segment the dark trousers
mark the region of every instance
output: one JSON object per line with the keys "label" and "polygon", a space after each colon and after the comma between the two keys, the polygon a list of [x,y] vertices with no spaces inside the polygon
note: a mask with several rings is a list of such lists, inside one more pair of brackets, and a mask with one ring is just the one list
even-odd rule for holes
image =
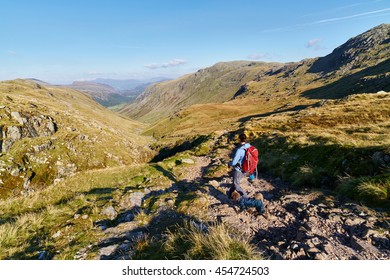
{"label": "dark trousers", "polygon": [[234,190],[238,192],[242,197],[247,198],[247,193],[241,188],[240,184],[245,175],[241,172],[235,169],[233,171],[233,186],[229,189],[228,194],[230,198],[231,196],[231,194]]}
{"label": "dark trousers", "polygon": [[259,213],[261,214],[265,212],[263,202],[260,200],[253,199],[241,197],[239,201],[240,209],[243,210],[251,207],[255,207],[258,212]]}

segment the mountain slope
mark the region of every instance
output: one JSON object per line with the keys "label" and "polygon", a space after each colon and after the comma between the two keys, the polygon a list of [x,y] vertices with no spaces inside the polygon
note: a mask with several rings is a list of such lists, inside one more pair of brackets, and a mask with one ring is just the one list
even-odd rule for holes
{"label": "mountain slope", "polygon": [[280,65],[276,63],[266,63],[240,61],[236,62],[222,62],[208,68],[200,70],[196,73],[179,78],[175,80],[155,84],[145,90],[145,92],[138,97],[135,102],[123,108],[120,112],[132,118],[143,121],[152,122],[168,116],[177,111],[188,106],[201,103],[222,102],[226,101],[232,98],[239,89],[241,85],[256,78],[260,74],[268,71]]}
{"label": "mountain slope", "polygon": [[141,124],[124,118],[115,114],[99,105],[89,97],[77,91],[64,88],[52,87],[46,87],[29,81],[15,80],[0,83],[0,146],[1,150],[0,159],[0,196],[17,195],[21,190],[24,195],[33,192],[35,188],[43,187],[69,176],[78,171],[144,162],[150,157],[151,151],[147,148],[148,138],[136,135],[145,127]]}
{"label": "mountain slope", "polygon": [[[390,24],[383,24],[351,39],[327,56],[320,58],[307,59],[293,63],[286,63],[234,62],[218,63],[213,66],[169,82],[160,83],[150,87],[131,104],[123,108],[120,112],[137,120],[149,122],[157,122],[166,117],[176,114],[181,110],[195,104],[216,103],[226,102],[232,99],[244,99],[250,96],[256,98],[262,102],[272,102],[280,107],[292,102],[301,96],[312,99],[319,98],[338,98],[355,93],[373,92],[389,89],[390,79],[389,59],[390,55]],[[261,105],[259,113],[264,112],[265,106]]]}
{"label": "mountain slope", "polygon": [[360,69],[370,67],[378,64],[385,60],[388,60],[390,56],[390,46],[389,42],[390,38],[390,24],[382,24],[355,37],[348,40],[348,41],[337,48],[330,54],[317,60],[310,69],[310,72],[317,72],[330,73],[336,71],[338,75],[343,75],[355,72]]}

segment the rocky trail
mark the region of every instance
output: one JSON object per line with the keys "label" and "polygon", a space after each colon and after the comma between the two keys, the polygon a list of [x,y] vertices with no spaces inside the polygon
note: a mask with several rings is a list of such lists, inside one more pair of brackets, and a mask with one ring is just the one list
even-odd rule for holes
{"label": "rocky trail", "polygon": [[[186,180],[173,183],[171,188],[158,192],[172,192],[177,194],[182,188],[205,186],[208,191],[201,195],[207,198],[209,204],[207,216],[211,220],[224,223],[235,229],[257,246],[263,257],[267,259],[315,259],[319,260],[358,259],[390,259],[390,220],[383,214],[354,203],[341,202],[334,197],[323,192],[306,190],[294,191],[277,179],[260,176],[253,184],[249,183],[245,177],[241,183],[251,198],[258,192],[263,193],[265,206],[268,212],[268,217],[254,213],[256,209],[250,209],[240,212],[237,203],[227,198],[226,193],[233,181],[228,174],[218,178],[205,179],[204,174],[211,165],[222,164],[219,160],[211,159],[207,157],[197,157],[195,163],[184,168]],[[132,219],[135,215],[134,210],[127,212],[117,224],[108,228],[101,227],[105,234],[105,239],[97,245],[98,251],[94,258],[99,259],[131,259],[133,244],[146,234],[153,233],[153,225],[139,227],[138,223]],[[161,208],[161,212],[170,213],[164,215],[175,215],[166,210],[172,208],[174,204],[170,198]],[[75,258],[80,259],[86,258],[93,245],[77,253]],[[145,197],[151,193],[147,191],[144,198],[141,194],[138,198],[140,207]]]}

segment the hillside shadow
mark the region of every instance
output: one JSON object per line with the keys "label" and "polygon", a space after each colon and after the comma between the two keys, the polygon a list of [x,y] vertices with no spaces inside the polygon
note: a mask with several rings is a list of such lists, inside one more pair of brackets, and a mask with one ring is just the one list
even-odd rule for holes
{"label": "hillside shadow", "polygon": [[309,107],[314,106],[312,105],[298,105],[291,108],[282,109],[283,107],[274,110],[274,111],[266,113],[252,115],[241,118],[237,121],[244,123],[252,119],[253,118],[257,118],[266,117],[279,114],[281,113],[292,112],[297,112],[308,108]]}
{"label": "hillside shadow", "polygon": [[[203,224],[198,219],[193,216],[179,213],[171,209],[168,209],[161,211],[145,226],[138,226],[123,233],[119,236],[110,238],[103,240],[92,249],[97,252],[100,249],[114,245],[118,246],[108,254],[104,254],[100,256],[100,260],[137,259],[145,260],[150,259],[173,259],[181,257],[179,256],[172,255],[172,253],[165,250],[161,243],[161,236],[178,227],[182,227],[187,223]],[[145,241],[142,247],[136,248],[137,242],[141,242]],[[149,237],[152,237],[153,241],[148,243],[144,240]]]}
{"label": "hillside shadow", "polygon": [[[117,247],[113,250],[108,250],[109,254],[102,254],[99,258],[103,260],[126,259],[177,259],[183,256],[173,254],[164,250],[161,242],[164,240],[163,236],[171,231],[190,223],[205,229],[209,226],[198,220],[198,218],[190,214],[184,214],[177,210],[183,202],[194,200],[203,194],[212,196],[221,203],[228,204],[232,207],[230,201],[225,194],[210,184],[201,176],[192,180],[179,180],[170,172],[159,166],[157,170],[172,181],[172,184],[167,188],[152,191],[143,195],[141,205],[147,200],[147,207],[143,206],[136,206],[129,209],[125,209],[113,220],[105,219],[94,223],[104,231],[111,229],[110,232],[121,224],[130,229],[103,240],[91,249],[91,252],[97,253],[101,250],[110,246]],[[153,215],[152,219],[144,226],[139,226],[133,218],[141,211],[148,215]],[[174,198],[174,204],[168,205],[166,201]],[[208,166],[202,168],[201,172],[204,173]],[[163,200],[165,205],[160,205]],[[142,246],[137,246],[138,241]],[[169,196],[164,200],[166,194]],[[151,242],[146,242],[147,238]]]}
{"label": "hillside shadow", "polygon": [[339,178],[347,174],[352,179],[353,177],[378,176],[385,173],[386,166],[382,166],[380,162],[373,160],[373,154],[379,152],[386,155],[386,150],[382,147],[371,146],[361,147],[349,146],[334,144],[329,144],[327,139],[321,139],[321,137],[312,137],[308,139],[312,142],[310,145],[293,145],[284,137],[263,135],[253,140],[252,144],[258,148],[260,154],[259,171],[266,171],[273,175],[282,178],[284,182],[294,183],[294,187],[308,186],[306,187],[327,188],[334,189],[340,182]]}
{"label": "hillside shadow", "polygon": [[162,148],[158,151],[157,155],[155,155],[149,163],[156,163],[162,161],[167,158],[171,157],[177,154],[178,153],[186,151],[194,148],[209,140],[209,136],[205,135],[203,135],[187,140],[180,142],[182,143],[177,143],[174,145]]}
{"label": "hillside shadow", "polygon": [[374,66],[369,67],[356,73],[343,77],[336,81],[321,87],[308,90],[302,93],[301,96],[310,99],[335,99],[342,98],[350,94],[367,93],[374,93],[382,90],[386,91],[390,91],[390,76],[385,74],[390,71],[390,58]]}
{"label": "hillside shadow", "polygon": [[154,165],[153,167],[158,171],[160,172],[166,177],[170,180],[174,182],[174,183],[178,183],[178,182],[173,172],[170,171],[165,169],[159,165]]}

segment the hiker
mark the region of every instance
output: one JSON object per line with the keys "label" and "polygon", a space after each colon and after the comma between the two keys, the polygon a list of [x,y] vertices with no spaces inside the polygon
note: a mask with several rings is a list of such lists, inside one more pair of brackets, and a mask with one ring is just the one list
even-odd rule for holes
{"label": "hiker", "polygon": [[240,142],[240,146],[236,151],[233,160],[228,163],[228,167],[229,166],[233,167],[233,186],[228,190],[227,194],[230,199],[233,191],[237,191],[242,197],[246,198],[248,197],[246,192],[242,189],[240,185],[241,181],[245,175],[242,169],[243,164],[245,156],[245,149],[249,148],[251,145],[248,143],[246,143],[247,137],[245,134],[240,134],[239,137]]}

